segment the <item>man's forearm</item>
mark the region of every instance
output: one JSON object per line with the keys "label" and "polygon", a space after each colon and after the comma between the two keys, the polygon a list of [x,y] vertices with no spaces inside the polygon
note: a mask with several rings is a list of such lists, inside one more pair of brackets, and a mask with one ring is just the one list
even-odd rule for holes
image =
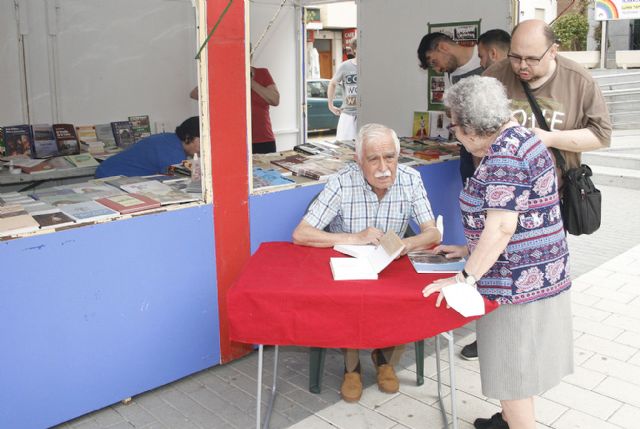
{"label": "man's forearm", "polygon": [[588,128],[583,129],[547,132],[542,136],[543,143],[548,147],[571,152],[583,152],[595,150],[608,146],[608,142],[603,142]]}
{"label": "man's forearm", "polygon": [[433,227],[429,227],[418,234],[412,237],[404,238],[403,242],[406,246],[403,253],[407,253],[413,251],[420,250],[429,249],[441,243],[442,238],[440,233],[434,225]]}

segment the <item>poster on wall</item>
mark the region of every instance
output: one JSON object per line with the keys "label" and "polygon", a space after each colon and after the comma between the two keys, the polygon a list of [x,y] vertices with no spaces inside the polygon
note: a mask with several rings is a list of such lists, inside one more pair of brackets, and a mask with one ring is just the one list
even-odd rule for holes
{"label": "poster on wall", "polygon": [[640,0],[595,0],[595,20],[600,21],[626,19],[640,19]]}
{"label": "poster on wall", "polygon": [[[481,20],[473,21],[428,24],[428,33],[439,32],[446,34],[450,37],[457,43],[464,46],[475,46],[479,37]],[[444,110],[443,98],[445,87],[445,75],[430,68],[427,72],[428,78],[428,92],[427,96],[428,106],[428,110]]]}
{"label": "poster on wall", "polygon": [[342,32],[342,43],[343,61],[353,58],[355,56],[352,50],[351,44],[353,40],[357,37],[357,29],[353,28],[349,29],[344,29]]}

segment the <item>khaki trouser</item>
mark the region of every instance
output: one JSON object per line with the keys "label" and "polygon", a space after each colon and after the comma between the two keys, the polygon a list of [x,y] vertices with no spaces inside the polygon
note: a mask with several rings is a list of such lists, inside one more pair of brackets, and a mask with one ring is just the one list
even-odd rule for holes
{"label": "khaki trouser", "polygon": [[[397,365],[405,348],[404,344],[396,346],[380,349],[388,364],[389,364],[393,367]],[[359,361],[359,349],[342,349],[344,354],[345,362],[345,368],[347,372],[351,372],[355,371],[358,365]]]}

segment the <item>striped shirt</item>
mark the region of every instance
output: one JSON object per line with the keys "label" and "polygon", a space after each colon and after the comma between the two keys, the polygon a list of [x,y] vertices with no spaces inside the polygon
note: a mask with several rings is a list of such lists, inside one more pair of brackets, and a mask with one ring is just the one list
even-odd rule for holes
{"label": "striped shirt", "polygon": [[314,227],[324,229],[328,224],[330,233],[358,233],[369,227],[374,227],[384,232],[394,230],[401,238],[406,231],[410,218],[414,220],[420,225],[434,218],[420,174],[414,169],[398,164],[396,180],[380,201],[366,180],[359,166],[355,163],[349,163],[346,167],[330,177],[324,189],[310,206],[304,220]]}

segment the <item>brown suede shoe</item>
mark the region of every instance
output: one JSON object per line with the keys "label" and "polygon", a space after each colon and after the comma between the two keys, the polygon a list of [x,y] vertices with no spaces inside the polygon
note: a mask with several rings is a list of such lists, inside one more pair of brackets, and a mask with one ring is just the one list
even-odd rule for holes
{"label": "brown suede shoe", "polygon": [[362,389],[361,374],[355,371],[353,372],[345,372],[343,380],[340,391],[342,397],[344,401],[349,402],[356,402],[360,400],[362,393]]}
{"label": "brown suede shoe", "polygon": [[399,390],[399,382],[393,367],[389,364],[385,363],[385,364],[378,365],[376,349],[372,353],[372,360],[376,368],[377,376],[377,383],[380,391],[387,393],[397,393]]}

